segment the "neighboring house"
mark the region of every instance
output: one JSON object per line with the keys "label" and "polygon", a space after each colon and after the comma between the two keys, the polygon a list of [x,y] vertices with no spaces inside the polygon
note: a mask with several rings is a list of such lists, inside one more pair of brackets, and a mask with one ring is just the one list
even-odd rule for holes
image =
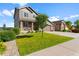
{"label": "neighboring house", "polygon": [[76,28],[73,24],[71,27],[72,30],[76,29]]}
{"label": "neighboring house", "polygon": [[55,29],[53,24],[49,21],[47,21],[47,25],[44,29],[44,31],[54,31]]}
{"label": "neighboring house", "polygon": [[[14,17],[14,27],[16,27],[20,28],[21,32],[32,30],[30,31],[34,31],[36,21],[35,17],[39,14],[37,13],[30,7],[23,7],[21,8],[15,8]],[[49,21],[47,21],[47,26],[43,29],[46,31],[52,31],[53,30],[53,26],[51,22]]]}
{"label": "neighboring house", "polygon": [[54,27],[54,30],[57,31],[68,30],[68,28],[64,21],[62,20],[58,20],[60,21],[53,21],[52,23]]}

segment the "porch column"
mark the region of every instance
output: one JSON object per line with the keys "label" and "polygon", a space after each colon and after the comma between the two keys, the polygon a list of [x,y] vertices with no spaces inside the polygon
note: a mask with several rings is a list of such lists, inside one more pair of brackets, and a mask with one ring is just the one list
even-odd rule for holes
{"label": "porch column", "polygon": [[20,26],[21,32],[23,29],[23,23],[24,22],[20,21]]}
{"label": "porch column", "polygon": [[33,22],[32,21],[32,32],[34,29],[33,30],[34,26]]}

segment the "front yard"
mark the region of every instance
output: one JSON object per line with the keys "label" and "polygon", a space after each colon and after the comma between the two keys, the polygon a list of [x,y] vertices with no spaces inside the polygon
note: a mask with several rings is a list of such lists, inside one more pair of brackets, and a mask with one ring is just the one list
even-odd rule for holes
{"label": "front yard", "polygon": [[21,55],[26,55],[32,53],[36,51],[38,51],[42,49],[47,48],[51,46],[53,46],[64,42],[74,39],[70,37],[61,36],[53,34],[45,33],[44,32],[44,37],[42,39],[41,35],[42,37],[41,33],[32,33],[27,35],[31,35],[31,36],[23,38],[18,38],[16,39],[16,43],[18,47],[19,53]]}
{"label": "front yard", "polygon": [[6,47],[3,42],[0,42],[0,55],[3,54],[3,53],[6,49]]}

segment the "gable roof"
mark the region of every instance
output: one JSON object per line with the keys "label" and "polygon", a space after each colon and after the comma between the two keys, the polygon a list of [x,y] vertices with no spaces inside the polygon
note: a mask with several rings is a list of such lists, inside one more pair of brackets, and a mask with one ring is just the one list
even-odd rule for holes
{"label": "gable roof", "polygon": [[38,14],[35,10],[30,7],[28,7],[29,9],[33,11],[37,16]]}
{"label": "gable roof", "polygon": [[23,9],[25,8],[32,13],[34,12],[37,16],[38,14],[35,10],[30,7],[22,7],[17,9],[20,9],[18,10]]}
{"label": "gable roof", "polygon": [[26,9],[32,13],[34,12],[37,16],[39,14],[30,7],[21,7],[19,8],[15,8],[14,15],[14,19],[17,12],[19,13],[19,10],[23,9],[27,8]]}
{"label": "gable roof", "polygon": [[51,23],[61,22],[65,21],[63,20],[57,20],[59,21],[54,21]]}
{"label": "gable roof", "polygon": [[47,25],[53,25],[51,21],[47,20]]}

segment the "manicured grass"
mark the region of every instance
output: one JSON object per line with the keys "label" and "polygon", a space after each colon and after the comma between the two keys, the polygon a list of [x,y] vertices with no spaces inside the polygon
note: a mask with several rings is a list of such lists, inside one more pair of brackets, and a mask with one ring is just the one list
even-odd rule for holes
{"label": "manicured grass", "polygon": [[[41,33],[32,33],[32,34],[28,34],[28,35],[31,35],[32,37],[26,37],[26,38],[17,38],[16,41],[19,50],[20,55],[26,55],[36,51],[38,51],[45,48],[47,48],[51,46],[53,46],[62,43],[62,42],[65,42],[74,39],[70,37],[60,36],[59,35],[55,35],[55,34],[48,34],[48,33],[44,33],[44,37],[42,38],[42,36]],[[33,35],[33,36],[32,36]]]}
{"label": "manicured grass", "polygon": [[0,42],[0,55],[3,54],[3,53],[6,49],[6,47],[3,42]]}
{"label": "manicured grass", "polygon": [[0,55],[1,53],[2,55],[5,50],[5,48],[0,48]]}

